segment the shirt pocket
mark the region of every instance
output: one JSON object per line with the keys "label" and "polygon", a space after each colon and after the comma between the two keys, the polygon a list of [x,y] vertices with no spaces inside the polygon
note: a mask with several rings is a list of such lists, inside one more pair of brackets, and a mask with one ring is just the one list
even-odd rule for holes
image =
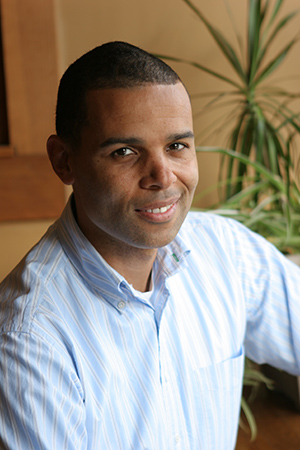
{"label": "shirt pocket", "polygon": [[240,412],[240,404],[243,381],[244,363],[244,353],[242,348],[240,353],[236,356],[216,364],[193,370],[193,378],[197,416],[199,421],[199,426],[203,427],[201,441],[206,444],[202,448],[221,449],[227,450],[233,449],[235,445],[238,423]]}

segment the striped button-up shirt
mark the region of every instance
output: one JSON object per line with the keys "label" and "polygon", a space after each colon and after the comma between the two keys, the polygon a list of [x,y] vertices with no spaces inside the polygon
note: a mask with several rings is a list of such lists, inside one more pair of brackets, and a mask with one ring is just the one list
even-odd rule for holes
{"label": "striped button-up shirt", "polygon": [[245,353],[257,362],[266,362],[300,375],[300,333],[299,268],[289,261],[261,238],[235,222],[210,214],[190,213],[175,240],[159,250],[153,268],[153,292],[150,298],[136,292],[123,277],[110,268],[79,230],[69,203],[62,216],[3,282],[0,289],[0,447],[5,449],[80,450],[232,450],[235,445],[238,423]]}

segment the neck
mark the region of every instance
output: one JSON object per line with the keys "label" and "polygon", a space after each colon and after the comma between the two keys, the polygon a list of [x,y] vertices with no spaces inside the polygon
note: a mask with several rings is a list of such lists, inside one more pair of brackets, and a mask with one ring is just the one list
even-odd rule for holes
{"label": "neck", "polygon": [[151,274],[154,261],[156,256],[157,250],[146,251],[139,250],[138,254],[133,257],[129,254],[126,255],[126,258],[121,258],[111,254],[106,255],[100,254],[108,263],[113,268],[126,279],[126,281],[130,284],[137,290],[141,292],[145,292],[149,290],[150,286]]}

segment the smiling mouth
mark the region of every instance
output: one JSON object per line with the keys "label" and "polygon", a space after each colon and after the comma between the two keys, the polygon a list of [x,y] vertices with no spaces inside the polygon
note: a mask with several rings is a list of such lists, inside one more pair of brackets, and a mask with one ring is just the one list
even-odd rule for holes
{"label": "smiling mouth", "polygon": [[142,209],[137,209],[136,211],[141,219],[151,224],[163,224],[168,223],[173,220],[176,215],[178,199],[167,205],[160,206],[153,204],[148,206]]}
{"label": "smiling mouth", "polygon": [[150,213],[156,214],[168,212],[167,211],[174,205],[172,204],[159,208],[149,209],[144,210],[145,212]]}

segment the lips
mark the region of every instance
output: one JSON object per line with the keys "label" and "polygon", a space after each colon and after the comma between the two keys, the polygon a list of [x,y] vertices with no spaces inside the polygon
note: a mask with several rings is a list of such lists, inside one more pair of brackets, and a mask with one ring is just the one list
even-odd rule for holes
{"label": "lips", "polygon": [[169,205],[158,208],[148,209],[143,210],[148,213],[158,214],[160,213],[164,213],[168,211],[173,205],[173,204],[174,203],[170,204]]}
{"label": "lips", "polygon": [[167,212],[173,207],[176,205],[179,199],[178,197],[169,197],[169,199],[162,201],[164,200],[157,201],[150,203],[150,202],[144,206],[137,208],[136,211],[139,212],[153,214],[163,214]]}
{"label": "lips", "polygon": [[167,204],[165,200],[165,202],[160,202],[154,203],[150,205],[150,204],[142,208],[136,209],[136,211],[139,215],[139,216],[152,223],[162,223],[169,222],[174,216],[176,212],[177,208],[178,199],[170,199]]}

